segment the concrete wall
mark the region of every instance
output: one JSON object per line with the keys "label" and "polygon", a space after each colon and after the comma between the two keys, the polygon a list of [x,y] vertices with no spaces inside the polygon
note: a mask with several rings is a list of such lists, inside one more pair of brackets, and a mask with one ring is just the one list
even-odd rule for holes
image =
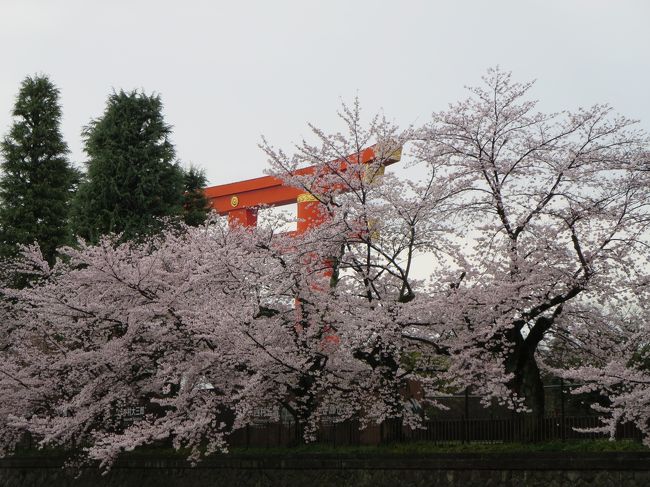
{"label": "concrete wall", "polygon": [[76,480],[71,473],[62,469],[61,459],[28,457],[0,459],[0,486],[5,487],[210,487],[238,486],[245,487],[280,486],[306,486],[311,487],[332,486],[379,487],[383,486],[490,487],[502,486],[513,487],[646,487],[650,486],[650,453],[602,453],[598,454],[532,453],[528,454],[456,454],[371,456],[353,455],[308,454],[291,456],[267,456],[225,455],[212,458],[191,469],[183,460],[174,458],[132,457],[119,461],[108,474],[102,476],[96,469],[84,469]]}

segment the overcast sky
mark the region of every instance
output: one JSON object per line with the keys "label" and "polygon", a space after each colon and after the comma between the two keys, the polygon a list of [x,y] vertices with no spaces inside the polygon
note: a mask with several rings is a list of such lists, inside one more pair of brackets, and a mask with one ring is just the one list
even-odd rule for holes
{"label": "overcast sky", "polygon": [[142,89],[162,95],[166,119],[173,127],[173,138],[180,161],[204,167],[211,185],[260,176],[266,166],[265,156],[257,147],[262,134],[285,150],[308,133],[306,121],[333,131],[341,128],[335,117],[340,100],[352,100],[357,94],[368,116],[383,107],[385,114],[402,124],[425,122],[431,113],[464,96],[464,85],[477,84],[487,68],[498,64],[519,80],[538,79],[533,92],[543,110],[557,110],[606,102],[623,114],[640,120],[643,129],[650,130],[650,0],[514,0],[384,1],[378,0],[274,1],[54,0],[0,0],[0,134],[5,134],[11,122],[10,112],[21,81],[27,75],[45,72],[60,89],[63,112],[63,132],[75,163],[84,161],[80,129],[103,112],[107,95],[114,89]]}

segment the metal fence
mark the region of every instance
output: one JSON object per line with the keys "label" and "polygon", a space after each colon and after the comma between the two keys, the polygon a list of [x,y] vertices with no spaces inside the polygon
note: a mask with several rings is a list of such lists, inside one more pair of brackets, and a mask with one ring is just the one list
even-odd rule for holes
{"label": "metal fence", "polygon": [[[400,419],[389,420],[379,425],[373,425],[361,430],[357,421],[322,424],[316,435],[316,443],[332,446],[350,446],[364,444],[404,443],[422,441],[443,444],[476,442],[485,443],[532,442],[602,439],[608,438],[606,434],[593,432],[586,433],[577,430],[599,427],[601,423],[596,416],[575,416],[535,418],[531,415],[517,415],[509,418],[487,419],[445,419],[424,421],[420,428],[413,429],[403,425]],[[302,442],[302,432],[300,426],[295,423],[266,423],[251,425],[232,434],[229,443],[234,447],[264,448],[293,446]],[[627,423],[617,427],[616,438],[641,441],[641,433],[633,424]]]}
{"label": "metal fence", "polygon": [[[361,430],[359,421],[332,422],[322,423],[315,435],[315,443],[332,447],[421,442],[427,442],[437,444],[535,442],[607,439],[607,435],[603,433],[578,431],[602,426],[599,420],[596,416],[555,416],[539,418],[524,414],[517,414],[507,418],[485,419],[440,419],[424,421],[419,428],[413,429],[402,424],[401,419],[392,419],[379,424],[372,424]],[[297,422],[258,422],[247,426],[232,433],[228,439],[229,446],[236,448],[265,448],[292,447],[305,443],[303,430]],[[615,438],[642,441],[642,434],[633,423],[618,424]],[[36,448],[36,442],[29,433],[25,436],[18,446],[18,450],[31,450]],[[73,450],[85,445],[76,442],[67,446]]]}
{"label": "metal fence", "polygon": [[[432,398],[445,407],[423,410],[414,399],[415,410],[426,417],[419,428],[413,429],[402,424],[401,419],[388,420],[378,425],[372,424],[361,430],[359,422],[354,420],[342,422],[330,421],[322,423],[315,435],[316,443],[332,446],[376,445],[390,443],[404,443],[422,441],[442,444],[479,442],[483,443],[538,442],[576,440],[604,439],[609,437],[603,433],[578,431],[603,426],[590,405],[599,399],[595,396],[570,394],[570,390],[577,385],[560,383],[545,386],[545,400],[547,416],[541,418],[528,414],[517,414],[507,407],[493,403],[487,406],[483,404],[482,397],[466,392]],[[229,446],[241,448],[258,448],[289,447],[304,443],[304,430],[283,407],[279,406],[256,412],[257,421],[232,433],[228,439]],[[615,438],[641,441],[642,435],[633,423],[618,425]],[[139,421],[144,413],[144,407],[125,409],[125,422]],[[34,442],[28,433],[20,447],[31,449]]]}
{"label": "metal fence", "polygon": [[[427,418],[418,429],[411,429],[403,425],[399,419],[389,420],[380,425],[373,425],[361,430],[358,421],[330,422],[321,425],[316,434],[316,442],[333,446],[344,445],[374,444],[423,441],[441,443],[481,442],[486,443],[515,442],[532,442],[601,439],[607,438],[606,433],[586,432],[577,431],[603,426],[590,405],[600,400],[598,396],[570,392],[580,384],[567,384],[560,380],[555,383],[545,385],[545,401],[547,414],[543,419],[530,414],[517,414],[505,406],[496,404],[484,404],[481,396],[472,394],[469,390],[456,394],[449,394],[433,398],[444,408],[430,408],[425,411],[416,404],[416,410]],[[295,445],[303,441],[301,428],[286,414],[279,414],[275,414],[281,421],[265,421],[270,415],[260,411],[260,421],[232,434],[229,443],[236,447],[270,447]],[[642,440],[641,432],[631,423],[618,425],[616,439]]]}

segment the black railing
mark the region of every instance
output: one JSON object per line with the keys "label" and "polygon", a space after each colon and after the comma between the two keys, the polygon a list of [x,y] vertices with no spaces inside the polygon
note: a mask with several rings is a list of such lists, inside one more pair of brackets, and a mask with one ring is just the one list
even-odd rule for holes
{"label": "black railing", "polygon": [[[381,424],[372,424],[362,430],[358,421],[332,422],[322,423],[315,434],[315,443],[332,447],[421,442],[427,442],[441,445],[461,443],[476,443],[543,442],[608,439],[608,434],[599,432],[585,432],[580,430],[596,428],[603,425],[596,416],[555,416],[539,418],[524,413],[506,418],[472,419],[436,419],[423,421],[420,427],[413,429],[402,424],[401,419],[386,420]],[[295,422],[266,422],[260,421],[233,432],[228,439],[228,443],[231,448],[271,448],[296,446],[305,443],[303,427]],[[642,441],[642,433],[632,422],[618,425],[615,436],[617,440],[627,440]],[[18,445],[18,449],[36,449],[37,443],[30,434],[25,434],[22,442]],[[75,443],[68,446],[73,450],[85,445]]]}
{"label": "black railing", "polygon": [[[535,418],[531,415],[518,415],[510,418],[490,419],[444,419],[423,421],[421,428],[412,429],[403,425],[400,419],[387,420],[380,425],[372,425],[361,431],[357,421],[322,424],[316,435],[316,443],[332,446],[347,446],[364,444],[401,443],[424,441],[443,444],[480,442],[484,443],[535,442],[604,439],[609,438],[605,433],[576,431],[579,429],[595,428],[602,425],[596,416],[575,416]],[[232,434],[229,441],[231,447],[251,447],[260,448],[285,446],[292,446],[303,442],[301,427],[295,423],[262,423],[251,425]],[[616,439],[628,439],[640,441],[642,434],[633,424],[628,423],[617,426]]]}

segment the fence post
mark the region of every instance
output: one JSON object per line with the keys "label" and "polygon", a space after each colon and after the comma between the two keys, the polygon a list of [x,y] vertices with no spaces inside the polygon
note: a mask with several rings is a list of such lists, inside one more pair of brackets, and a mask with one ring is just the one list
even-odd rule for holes
{"label": "fence post", "polygon": [[560,417],[562,420],[560,428],[560,433],[562,441],[566,441],[566,430],[564,410],[564,379],[560,376]]}
{"label": "fence post", "polygon": [[469,443],[469,426],[468,422],[469,418],[469,394],[468,387],[466,387],[464,393],[464,406],[463,429],[463,443]]}

